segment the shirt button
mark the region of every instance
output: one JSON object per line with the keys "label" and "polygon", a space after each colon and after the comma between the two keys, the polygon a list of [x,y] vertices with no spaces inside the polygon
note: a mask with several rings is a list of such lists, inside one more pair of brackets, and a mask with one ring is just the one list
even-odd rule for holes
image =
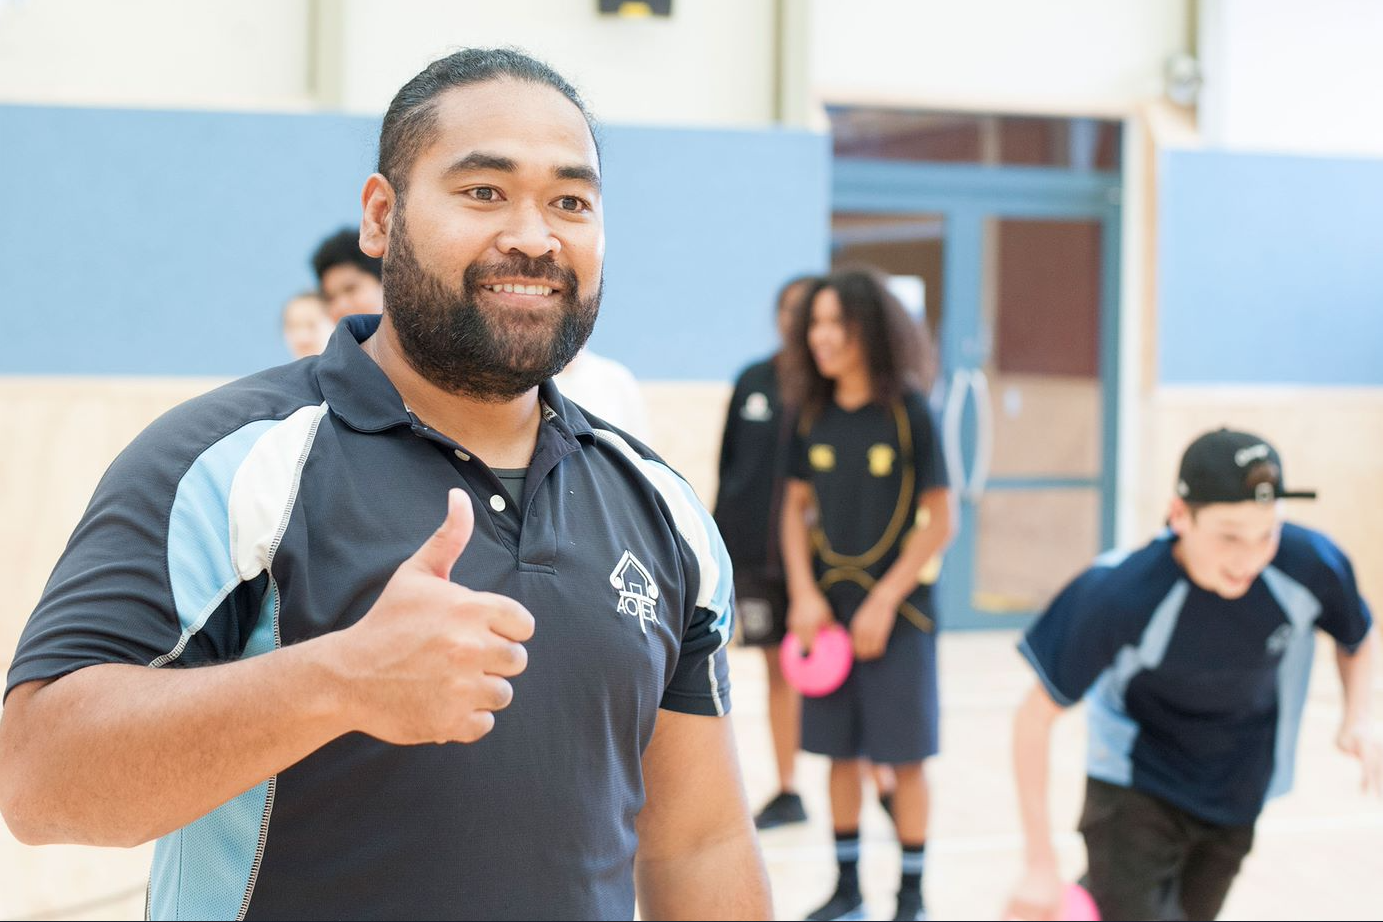
{"label": "shirt button", "polygon": [[490,499],[490,505],[493,510],[497,512],[503,512],[506,507],[506,502],[500,495],[493,495]]}

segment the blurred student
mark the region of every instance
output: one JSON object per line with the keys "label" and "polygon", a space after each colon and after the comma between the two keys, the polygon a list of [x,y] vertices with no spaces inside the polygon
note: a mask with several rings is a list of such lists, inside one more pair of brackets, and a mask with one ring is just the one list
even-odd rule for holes
{"label": "blurred student", "polygon": [[344,228],[323,241],[312,256],[311,263],[333,324],[346,316],[356,314],[381,314],[383,310],[382,260],[365,254],[359,247],[359,230],[352,228]]}
{"label": "blurred student", "polygon": [[914,323],[877,273],[857,270],[834,273],[810,286],[787,347],[795,382],[790,402],[801,410],[790,452],[782,522],[782,548],[790,602],[788,627],[807,648],[819,632],[836,621],[849,629],[856,662],[842,687],[828,696],[802,700],[802,749],[830,757],[830,796],[839,875],[834,895],[807,918],[814,920],[863,918],[866,913],[858,881],[859,823],[866,761],[892,767],[897,780],[892,813],[903,855],[895,919],[926,918],[922,884],[930,797],[923,762],[938,751],[938,696],[931,586],[938,557],[952,535],[952,508],[939,441],[921,385],[927,345],[923,328]]}
{"label": "blurred student", "polygon": [[[768,680],[770,724],[779,785],[778,792],[755,817],[756,827],[762,830],[806,820],[806,814],[795,784],[795,757],[799,744],[800,700],[795,690],[785,680],[779,662],[780,646],[787,630],[787,593],[778,541],[783,478],[790,432],[782,400],[783,350],[744,369],[736,380],[725,423],[719,461],[719,485],[714,514],[734,567],[737,605],[743,627],[743,643],[763,649]],[[779,291],[776,304],[776,323],[781,343],[786,341],[806,290],[816,279],[807,275],[789,280]]]}
{"label": "blurred student", "polygon": [[1061,592],[1019,645],[1039,678],[1016,715],[1014,730],[1015,770],[1027,850],[1025,873],[1010,897],[1007,914],[1027,919],[1054,919],[1062,893],[1047,809],[1051,726],[1062,710],[1085,698],[1089,721],[1086,794],[1080,826],[1089,855],[1088,888],[1105,919],[1215,919],[1253,841],[1255,822],[1266,801],[1291,789],[1298,728],[1307,690],[1317,628],[1334,639],[1345,708],[1336,745],[1363,762],[1365,788],[1383,793],[1383,748],[1371,732],[1368,706],[1375,656],[1369,608],[1359,594],[1349,560],[1325,535],[1284,521],[1281,499],[1316,495],[1285,490],[1279,454],[1258,436],[1221,429],[1198,437],[1185,451],[1168,517],[1169,529],[1137,552],[1105,555]]}
{"label": "blurred student", "polygon": [[597,354],[584,347],[553,380],[561,394],[610,424],[648,444],[651,435],[647,409],[637,380],[627,367],[615,360]]}
{"label": "blurred student", "polygon": [[286,346],[295,359],[322,354],[333,329],[333,324],[324,299],[315,292],[303,292],[290,299],[284,306],[282,313],[282,331]]}

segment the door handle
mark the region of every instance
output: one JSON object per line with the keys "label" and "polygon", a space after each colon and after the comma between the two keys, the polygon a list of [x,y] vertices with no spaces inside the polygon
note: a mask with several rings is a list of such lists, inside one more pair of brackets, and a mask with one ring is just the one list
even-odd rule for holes
{"label": "door handle", "polygon": [[952,375],[947,391],[943,415],[942,435],[943,441],[942,448],[948,483],[953,491],[962,492],[965,488],[965,475],[961,443],[961,425],[966,396],[970,387],[970,372],[966,369],[958,369]]}
{"label": "door handle", "polygon": [[994,444],[994,419],[988,378],[982,369],[976,368],[969,373],[970,389],[974,395],[976,406],[977,431],[975,463],[966,492],[967,498],[976,503],[982,499],[986,490],[992,467]]}

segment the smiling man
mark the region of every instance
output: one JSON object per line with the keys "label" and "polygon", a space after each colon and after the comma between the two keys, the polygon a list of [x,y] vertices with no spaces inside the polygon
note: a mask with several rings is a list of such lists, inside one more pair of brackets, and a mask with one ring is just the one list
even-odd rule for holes
{"label": "smiling man", "polygon": [[599,153],[576,91],[548,67],[513,51],[466,50],[435,62],[398,92],[381,127],[379,170],[364,184],[360,247],[383,260],[384,315],[349,317],[321,356],[243,379],[175,409],[142,433],[108,471],[25,630],[11,669],[0,736],[0,808],[21,841],[129,845],[158,838],[148,897],[152,918],[631,918],[637,891],[644,918],[770,918],[771,909],[727,719],[732,574],[717,531],[687,485],[647,450],[565,401],[549,381],[588,338],[599,307],[604,244]]}
{"label": "smiling man", "polygon": [[1258,436],[1221,429],[1197,438],[1184,453],[1166,533],[1134,553],[1107,555],[1062,591],[1020,644],[1039,679],[1018,712],[1014,729],[1015,768],[1027,848],[1026,872],[1010,900],[1008,918],[1055,919],[1061,892],[1047,809],[1047,777],[1052,723],[1062,709],[1085,699],[1089,716],[1088,780],[1080,827],[1089,853],[1088,887],[1105,919],[1215,919],[1253,839],[1255,822],[1266,800],[1286,792],[1292,785],[1297,733],[1307,689],[1316,629],[1335,640],[1345,708],[1336,744],[1363,763],[1364,788],[1383,793],[1383,749],[1371,729],[1368,705],[1375,654],[1369,608],[1359,594],[1349,560],[1326,536],[1282,520],[1282,499],[1314,497],[1315,493],[1286,491],[1278,452]]}

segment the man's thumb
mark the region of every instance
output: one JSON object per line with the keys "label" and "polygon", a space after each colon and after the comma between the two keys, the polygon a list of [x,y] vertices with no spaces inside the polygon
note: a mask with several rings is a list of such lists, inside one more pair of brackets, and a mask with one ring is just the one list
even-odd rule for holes
{"label": "man's thumb", "polygon": [[430,574],[448,580],[456,561],[464,550],[472,534],[474,525],[474,512],[469,495],[459,487],[448,490],[448,507],[446,519],[412,557],[413,562]]}

